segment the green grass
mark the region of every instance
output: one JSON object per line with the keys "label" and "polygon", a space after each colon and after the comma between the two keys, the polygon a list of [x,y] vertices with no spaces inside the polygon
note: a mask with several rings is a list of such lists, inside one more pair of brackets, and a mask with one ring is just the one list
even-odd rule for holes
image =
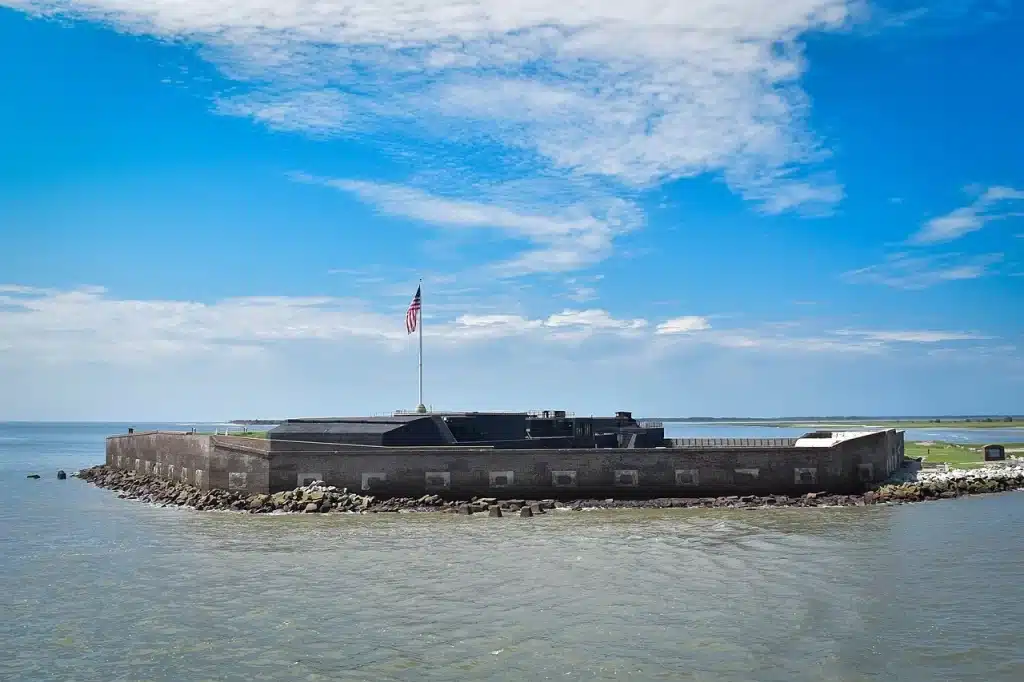
{"label": "green grass", "polygon": [[[983,446],[979,444],[967,444],[961,445],[938,441],[906,442],[905,447],[905,455],[912,458],[923,457],[925,464],[931,464],[944,463],[956,468],[968,468],[980,466],[984,464]],[[1024,449],[1024,443],[1005,443],[1008,456],[1014,449]]]}

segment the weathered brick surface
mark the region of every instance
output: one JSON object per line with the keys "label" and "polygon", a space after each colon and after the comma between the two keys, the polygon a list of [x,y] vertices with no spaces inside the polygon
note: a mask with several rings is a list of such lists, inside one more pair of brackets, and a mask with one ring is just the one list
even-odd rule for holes
{"label": "weathered brick surface", "polygon": [[871,481],[882,480],[903,462],[903,436],[893,430],[869,435],[828,448],[740,448],[682,449],[668,448],[621,450],[497,450],[467,447],[417,448],[365,447],[158,432],[112,437],[107,441],[107,465],[126,469],[156,467],[145,472],[180,479],[182,468],[188,470],[192,483],[197,469],[203,472],[200,487],[266,492],[292,489],[316,477],[334,486],[389,495],[420,495],[430,491],[458,496],[493,495],[534,498],[692,496],[764,494],[797,494],[820,491],[855,492]]}

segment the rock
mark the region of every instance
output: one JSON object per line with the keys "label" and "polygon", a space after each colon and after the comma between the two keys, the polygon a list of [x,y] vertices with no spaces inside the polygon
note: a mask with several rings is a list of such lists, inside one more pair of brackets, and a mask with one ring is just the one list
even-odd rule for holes
{"label": "rock", "polygon": [[59,470],[57,473],[57,479],[60,480],[66,480],[67,476],[66,472],[63,470]]}
{"label": "rock", "polygon": [[502,517],[502,512],[499,506],[491,506],[489,509],[489,517],[493,517],[500,518]]}
{"label": "rock", "polygon": [[40,479],[40,475],[36,474],[30,474],[26,477],[29,479]]}
{"label": "rock", "polygon": [[304,509],[304,513],[316,513],[319,509],[318,503],[310,502],[305,505]]}
{"label": "rock", "polygon": [[464,504],[457,507],[457,512],[461,515],[471,515],[473,512],[473,508],[469,505]]}
{"label": "rock", "polygon": [[527,506],[528,507],[523,507],[520,511],[520,517],[527,518],[531,517],[534,515],[531,507]]}
{"label": "rock", "polygon": [[529,508],[533,515],[539,515],[545,513],[544,508],[541,503],[532,503]]}

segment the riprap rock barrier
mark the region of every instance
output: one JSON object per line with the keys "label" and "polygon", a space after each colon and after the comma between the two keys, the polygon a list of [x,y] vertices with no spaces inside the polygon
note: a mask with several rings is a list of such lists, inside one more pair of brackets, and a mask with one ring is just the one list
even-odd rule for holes
{"label": "riprap rock barrier", "polygon": [[255,494],[217,489],[205,491],[188,484],[111,468],[102,465],[79,471],[77,477],[101,487],[118,491],[119,497],[167,506],[180,506],[203,510],[229,510],[251,513],[380,513],[406,511],[428,511],[467,514],[489,512],[496,517],[495,508],[511,513],[527,508],[535,515],[556,508],[576,510],[619,508],[743,508],[859,506],[916,502],[1007,491],[1024,488],[1024,465],[1007,465],[964,470],[902,472],[888,482],[862,494],[840,495],[818,492],[795,497],[783,495],[686,498],[662,498],[643,500],[585,499],[570,501],[476,498],[469,500],[450,500],[437,495],[427,495],[417,498],[379,498],[329,486],[321,482],[274,494]]}
{"label": "riprap rock barrier", "polygon": [[1002,492],[1024,488],[1024,463],[1015,462],[991,465],[972,469],[959,469],[943,470],[933,469],[898,472],[887,482],[868,494],[877,502],[913,502],[960,497],[960,496]]}

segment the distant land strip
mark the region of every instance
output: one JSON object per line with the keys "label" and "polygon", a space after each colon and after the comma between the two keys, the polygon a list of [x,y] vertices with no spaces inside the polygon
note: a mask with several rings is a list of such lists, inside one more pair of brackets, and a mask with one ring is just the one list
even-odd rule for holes
{"label": "distant land strip", "polygon": [[[824,426],[867,426],[887,428],[933,428],[937,427],[960,428],[994,428],[1010,426],[1024,426],[1024,415],[940,415],[936,416],[841,416],[793,417],[645,417],[642,421],[660,421],[666,423],[710,423],[732,425],[752,425],[770,427],[801,427],[816,428]],[[274,425],[284,423],[286,419],[233,419],[230,424],[247,426],[258,425]]]}
{"label": "distant land strip", "polygon": [[668,417],[644,418],[669,423],[711,423],[727,425],[752,425],[770,427],[808,427],[815,428],[825,426],[865,426],[899,428],[933,428],[937,427],[958,428],[996,428],[1018,426],[1024,426],[1024,416],[1014,415],[1002,415],[998,416],[950,416],[928,417],[808,417],[786,418],[722,418]]}

